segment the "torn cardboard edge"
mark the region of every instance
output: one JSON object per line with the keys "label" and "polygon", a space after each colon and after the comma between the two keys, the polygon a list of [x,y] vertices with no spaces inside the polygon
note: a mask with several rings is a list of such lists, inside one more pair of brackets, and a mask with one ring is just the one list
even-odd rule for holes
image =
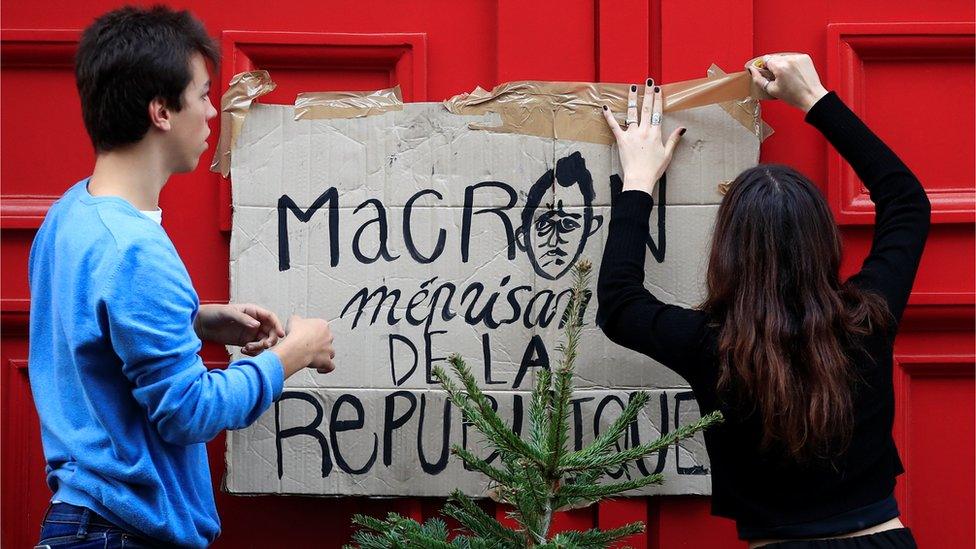
{"label": "torn cardboard edge", "polygon": [[[613,145],[615,139],[602,114],[603,104],[620,116],[625,111],[629,84],[615,84],[566,82],[519,81],[498,85],[490,92],[478,87],[474,91],[457,95],[443,102],[444,107],[453,114],[473,116],[495,113],[501,117],[501,125],[469,124],[471,129]],[[752,80],[748,72],[725,73],[713,63],[707,77],[661,85],[666,113],[715,104],[721,106],[730,116],[752,132],[761,142],[774,132],[761,118],[760,101],[752,96]],[[308,92],[299,94],[295,103],[295,120],[316,119],[344,119],[371,116],[404,109],[399,86],[382,90],[358,92]],[[221,134],[210,170],[227,177],[230,172],[232,150],[251,106],[256,99],[274,90],[276,86],[266,70],[239,73],[233,77],[221,101]],[[642,101],[643,89],[637,94]]]}

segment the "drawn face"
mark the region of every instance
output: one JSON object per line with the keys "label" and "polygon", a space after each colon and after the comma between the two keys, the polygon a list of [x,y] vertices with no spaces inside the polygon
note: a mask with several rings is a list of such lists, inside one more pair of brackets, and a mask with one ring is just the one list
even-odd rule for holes
{"label": "drawn face", "polygon": [[[557,161],[555,170],[549,170],[530,189],[522,214],[522,226],[520,230],[520,245],[527,254],[537,275],[550,280],[555,280],[563,276],[579,258],[589,237],[602,225],[602,217],[593,215],[592,203],[594,196],[592,178],[580,153],[576,152]],[[545,203],[543,199],[551,196],[558,187],[560,194],[578,192],[580,207],[565,210],[562,200]]]}
{"label": "drawn face", "polygon": [[582,215],[577,213],[567,213],[563,208],[563,203],[560,199],[554,209],[550,204],[550,208],[537,218],[535,222],[536,239],[538,250],[538,260],[543,268],[553,264],[559,268],[566,264],[569,253],[565,250],[563,245],[571,243],[568,238],[569,234],[581,228],[581,221]]}

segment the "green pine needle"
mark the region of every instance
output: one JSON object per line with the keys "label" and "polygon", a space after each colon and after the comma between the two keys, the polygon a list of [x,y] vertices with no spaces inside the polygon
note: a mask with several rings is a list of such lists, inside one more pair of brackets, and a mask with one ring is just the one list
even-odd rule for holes
{"label": "green pine needle", "polygon": [[598,484],[568,484],[561,486],[557,495],[568,498],[577,498],[589,500],[597,500],[631,490],[638,489],[651,484],[659,484],[663,482],[663,475],[659,474],[654,474],[626,481],[612,483]]}
{"label": "green pine needle", "polygon": [[544,459],[548,458],[550,451],[546,444],[546,434],[549,428],[549,409],[552,403],[551,399],[552,393],[552,373],[546,369],[542,369],[538,374],[530,405],[529,416],[531,424],[530,431],[530,444],[537,449]]}
{"label": "green pine needle", "polygon": [[[465,361],[458,354],[453,354],[447,359],[464,387],[464,393],[451,394],[452,402],[456,398],[473,406],[468,406],[455,402],[460,407],[467,407],[478,414],[478,422],[474,425],[481,430],[479,423],[487,426],[487,431],[481,431],[500,447],[511,452],[527,456],[537,462],[542,463],[541,454],[524,441],[502,421],[478,386],[476,381]],[[440,368],[439,379],[447,377]]]}
{"label": "green pine needle", "polygon": [[459,490],[455,490],[450,497],[444,509],[444,514],[453,518],[465,525],[480,537],[514,543],[521,541],[518,533],[504,526],[496,519],[488,514]]}
{"label": "green pine needle", "polygon": [[579,453],[590,453],[596,455],[601,455],[611,450],[632,422],[636,420],[637,416],[647,403],[650,397],[648,393],[644,391],[640,391],[634,395],[622,413],[614,422],[607,431],[594,440],[587,448],[582,449]]}
{"label": "green pine needle", "polygon": [[682,427],[657,440],[639,445],[622,451],[616,454],[595,456],[580,452],[569,455],[560,463],[560,469],[564,472],[583,471],[595,468],[606,470],[634,460],[639,459],[677,442],[690,437],[699,432],[723,420],[721,412],[715,411],[705,416],[693,423]]}
{"label": "green pine needle", "polygon": [[544,547],[562,548],[566,547],[602,549],[623,538],[644,532],[646,526],[641,522],[633,522],[621,527],[608,530],[593,529],[581,532],[563,532],[554,537],[550,544]]}

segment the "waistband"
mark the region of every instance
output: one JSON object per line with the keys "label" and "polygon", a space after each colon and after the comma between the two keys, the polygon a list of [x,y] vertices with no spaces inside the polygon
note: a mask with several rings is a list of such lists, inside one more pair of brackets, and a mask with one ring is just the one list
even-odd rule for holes
{"label": "waistband", "polygon": [[122,528],[88,508],[62,502],[51,504],[46,511],[43,522],[61,523],[85,525],[90,525],[122,529]]}
{"label": "waistband", "polygon": [[807,538],[835,536],[857,531],[879,524],[900,516],[898,506],[893,493],[886,498],[874,503],[829,517],[813,521],[789,525],[769,526],[759,526],[737,523],[738,538],[745,540]]}

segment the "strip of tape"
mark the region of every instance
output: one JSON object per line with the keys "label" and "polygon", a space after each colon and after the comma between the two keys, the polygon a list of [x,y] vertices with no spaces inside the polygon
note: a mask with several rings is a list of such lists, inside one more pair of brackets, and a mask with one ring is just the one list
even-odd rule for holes
{"label": "strip of tape", "polygon": [[269,73],[263,70],[240,73],[234,76],[229,84],[228,90],[223,94],[221,101],[221,130],[216,151],[211,166],[211,171],[220,173],[225,177],[229,176],[231,165],[231,151],[239,135],[252,103],[256,99],[274,90],[276,85],[272,80]]}
{"label": "strip of tape", "polygon": [[[625,84],[612,84],[522,81],[499,85],[489,92],[479,87],[472,92],[458,95],[443,103],[450,112],[461,115],[483,115],[490,112],[500,115],[501,124],[496,126],[472,123],[470,128],[501,133],[515,133],[605,144],[613,144],[614,138],[603,117],[602,107],[605,103],[620,117],[625,112],[629,85]],[[661,85],[665,112],[689,109],[712,104],[730,104],[722,107],[760,139],[765,138],[767,126],[761,122],[758,102],[750,97],[751,78],[746,71],[726,74],[719,69],[704,78]],[[642,101],[643,85],[638,95]]]}
{"label": "strip of tape", "polygon": [[[773,128],[762,120],[761,113],[760,101],[753,96],[718,103],[729,115],[755,134],[761,142],[774,133]],[[708,70],[708,78],[722,78],[727,74],[714,63]]]}
{"label": "strip of tape", "polygon": [[[621,117],[626,109],[628,84],[519,81],[499,85],[489,92],[479,87],[472,92],[458,95],[443,102],[448,111],[460,115],[483,115],[492,111],[501,116],[501,125],[470,124],[471,129],[607,144],[615,142],[603,116],[601,107],[605,104]],[[713,64],[707,77],[661,85],[665,112],[678,111],[718,103],[727,113],[762,140],[772,134],[772,129],[761,120],[759,101],[750,95],[751,79],[747,72],[725,73]],[[228,177],[231,165],[231,153],[252,104],[256,99],[274,90],[276,85],[266,70],[243,72],[234,76],[221,100],[221,133],[210,170]],[[382,90],[358,92],[311,92],[299,94],[295,103],[295,120],[365,117],[403,109],[401,89],[397,86]],[[642,101],[643,85],[639,94]]]}
{"label": "strip of tape", "polygon": [[390,88],[374,91],[352,92],[310,92],[298,94],[295,104],[295,120],[312,119],[344,119],[370,116],[403,109],[403,103],[400,85]]}

